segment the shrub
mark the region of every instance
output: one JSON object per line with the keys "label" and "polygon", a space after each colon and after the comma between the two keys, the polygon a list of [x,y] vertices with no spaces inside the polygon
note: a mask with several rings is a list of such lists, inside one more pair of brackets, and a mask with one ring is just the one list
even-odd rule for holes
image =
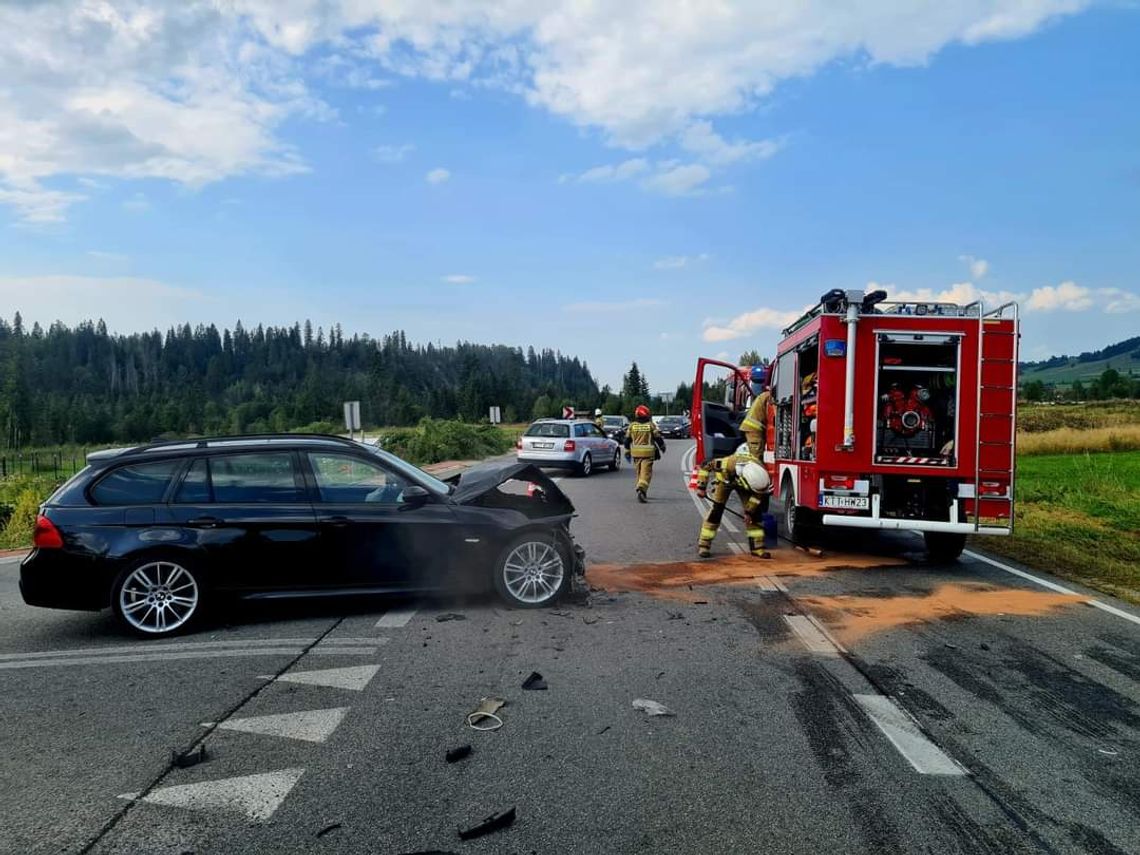
{"label": "shrub", "polygon": [[39,507],[45,497],[33,489],[25,489],[18,495],[11,514],[0,533],[0,546],[7,548],[31,547],[35,521]]}
{"label": "shrub", "polygon": [[425,418],[415,428],[385,430],[379,437],[381,446],[411,462],[421,465],[449,460],[476,459],[506,452],[512,446],[513,440],[509,434],[495,426]]}

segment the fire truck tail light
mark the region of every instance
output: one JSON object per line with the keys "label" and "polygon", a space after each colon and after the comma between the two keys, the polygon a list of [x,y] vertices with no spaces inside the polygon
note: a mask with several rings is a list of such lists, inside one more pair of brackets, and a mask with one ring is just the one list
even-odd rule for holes
{"label": "fire truck tail light", "polygon": [[980,487],[980,496],[1005,496],[1008,490],[1007,485],[1001,482],[991,481],[982,481]]}
{"label": "fire truck tail light", "polygon": [[868,479],[850,475],[828,475],[820,479],[820,490],[824,492],[845,492],[860,495],[868,495],[870,490],[870,483]]}
{"label": "fire truck tail light", "polygon": [[851,476],[839,475],[827,475],[825,488],[850,490],[854,488],[855,478]]}
{"label": "fire truck tail light", "polygon": [[576,444],[574,440],[567,440],[564,444],[563,450],[566,452],[573,452],[576,448]]}

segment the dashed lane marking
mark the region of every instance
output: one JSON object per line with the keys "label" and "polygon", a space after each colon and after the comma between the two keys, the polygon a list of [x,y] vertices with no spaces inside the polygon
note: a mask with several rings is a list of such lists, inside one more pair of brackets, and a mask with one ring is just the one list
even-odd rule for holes
{"label": "dashed lane marking", "polygon": [[827,656],[836,656],[847,651],[819,622],[809,615],[797,614],[785,614],[784,619],[792,630],[800,639],[810,652]]}
{"label": "dashed lane marking", "polygon": [[929,775],[958,776],[965,775],[967,771],[923,734],[916,721],[892,699],[880,694],[854,694],[854,698],[881,731],[917,772]]}
{"label": "dashed lane marking", "polygon": [[[963,554],[975,560],[980,561],[1029,581],[1044,588],[1063,594],[1081,596],[1080,592],[1034,575],[970,550],[963,550]],[[1087,604],[1102,611],[1124,619],[1140,626],[1140,617],[1108,604],[1095,599],[1088,599]]]}
{"label": "dashed lane marking", "polygon": [[[107,646],[84,648],[0,654],[0,661],[85,656],[100,656],[114,654],[147,654],[183,651],[207,651],[230,648],[291,647],[311,644],[315,639],[290,637],[267,639],[237,639],[225,641],[155,643],[143,641],[130,646]],[[319,644],[358,646],[382,643],[381,639],[375,637],[365,638],[348,637],[344,638],[326,638]]]}
{"label": "dashed lane marking", "polygon": [[[142,802],[193,810],[214,810],[237,813],[255,821],[269,820],[303,774],[305,769],[294,768],[270,772],[191,784],[170,786],[157,788],[141,798]],[[122,799],[139,800],[139,793],[128,793],[118,796]]]}
{"label": "dashed lane marking", "polygon": [[765,593],[787,593],[788,589],[778,580],[772,577],[766,576],[761,576],[758,580],[758,586],[761,591]]}
{"label": "dashed lane marking", "polygon": [[287,672],[275,678],[271,675],[262,675],[262,679],[344,689],[356,691],[362,691],[379,670],[380,665],[366,665],[340,668],[295,672]]}
{"label": "dashed lane marking", "polygon": [[419,610],[415,607],[407,607],[399,609],[394,609],[387,612],[376,622],[375,628],[398,628],[406,626]]}
{"label": "dashed lane marking", "polygon": [[202,726],[214,726],[218,729],[281,737],[317,743],[324,743],[341,722],[349,707],[334,708],[266,715],[226,720],[218,723],[205,722]]}
{"label": "dashed lane marking", "polygon": [[[305,648],[300,646],[285,647],[268,647],[232,650],[233,649],[171,652],[167,653],[143,653],[131,655],[89,656],[50,658],[41,658],[0,662],[0,670],[11,670],[82,665],[177,661],[193,659],[213,659],[258,656],[295,656],[305,653]],[[377,647],[336,646],[325,648],[318,646],[307,652],[318,655],[367,655],[376,653]]]}

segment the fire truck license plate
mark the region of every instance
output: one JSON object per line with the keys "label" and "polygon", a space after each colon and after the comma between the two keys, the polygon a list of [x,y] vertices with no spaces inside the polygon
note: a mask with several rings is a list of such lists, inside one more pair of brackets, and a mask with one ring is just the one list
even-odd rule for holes
{"label": "fire truck license plate", "polygon": [[820,497],[820,506],[824,508],[829,508],[849,510],[865,510],[869,509],[869,498],[860,496],[847,496],[825,495]]}

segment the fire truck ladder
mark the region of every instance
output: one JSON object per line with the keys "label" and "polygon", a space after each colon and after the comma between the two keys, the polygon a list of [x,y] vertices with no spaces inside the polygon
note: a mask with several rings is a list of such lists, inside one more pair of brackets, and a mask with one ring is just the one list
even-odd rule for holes
{"label": "fire truck ladder", "polygon": [[1018,305],[1010,302],[986,313],[979,305],[979,396],[977,412],[977,451],[973,502],[975,530],[985,529],[991,533],[1012,532],[1014,524],[1013,513],[1014,485],[1016,466],[1016,414],[1018,339]]}

